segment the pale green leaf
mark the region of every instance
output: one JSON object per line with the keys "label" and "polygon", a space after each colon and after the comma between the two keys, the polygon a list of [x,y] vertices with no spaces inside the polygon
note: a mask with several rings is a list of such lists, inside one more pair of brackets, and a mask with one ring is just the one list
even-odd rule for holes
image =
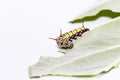
{"label": "pale green leaf", "polygon": [[74,41],[74,49],[60,50],[65,53],[68,53],[63,56],[58,58],[46,57],[41,57],[39,61],[34,65],[29,68],[29,73],[30,77],[38,77],[52,75],[72,76],[91,76],[96,75],[100,73],[109,71],[110,70],[114,67],[116,67],[120,60],[120,17],[117,18],[105,24],[98,27],[97,28],[86,33],[80,38],[79,39]]}
{"label": "pale green leaf", "polygon": [[96,6],[92,7],[83,13],[81,13],[78,17],[71,21],[71,23],[81,22],[85,21],[89,21],[97,19],[98,17],[105,16],[112,18],[116,18],[116,17],[120,16],[120,0],[96,0],[96,3],[92,4]]}

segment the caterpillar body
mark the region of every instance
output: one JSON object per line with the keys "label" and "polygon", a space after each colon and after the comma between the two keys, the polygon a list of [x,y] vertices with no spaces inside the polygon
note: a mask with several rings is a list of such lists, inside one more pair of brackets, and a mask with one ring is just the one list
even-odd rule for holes
{"label": "caterpillar body", "polygon": [[61,29],[60,32],[60,36],[58,38],[54,39],[55,38],[49,38],[55,40],[56,40],[58,47],[64,49],[68,49],[69,47],[69,49],[73,48],[74,45],[72,39],[77,39],[78,36],[83,36],[81,35],[87,31],[89,31],[89,29],[84,27],[84,24],[81,28],[75,29],[72,31],[68,32],[64,34],[63,35]]}

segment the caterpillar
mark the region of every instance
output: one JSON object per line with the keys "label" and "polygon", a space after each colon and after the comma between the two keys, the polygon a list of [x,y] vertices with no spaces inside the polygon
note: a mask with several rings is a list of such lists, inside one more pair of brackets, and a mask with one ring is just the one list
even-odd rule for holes
{"label": "caterpillar", "polygon": [[58,47],[64,49],[68,49],[69,47],[69,49],[73,48],[74,45],[72,39],[77,39],[78,36],[83,36],[81,35],[87,31],[89,31],[89,29],[84,27],[84,22],[83,25],[80,29],[80,27],[76,29],[75,29],[72,31],[68,32],[64,34],[62,34],[62,30],[60,30],[60,36],[55,39],[53,38],[48,38],[54,40],[57,42]]}

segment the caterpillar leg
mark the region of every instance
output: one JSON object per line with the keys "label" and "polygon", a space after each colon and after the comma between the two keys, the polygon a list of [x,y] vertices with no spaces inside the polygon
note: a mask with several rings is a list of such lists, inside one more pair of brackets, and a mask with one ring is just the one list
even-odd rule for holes
{"label": "caterpillar leg", "polygon": [[69,49],[73,48],[74,45],[72,41],[70,41],[68,42],[69,48]]}
{"label": "caterpillar leg", "polygon": [[71,37],[73,39],[77,39],[77,37],[74,33]]}

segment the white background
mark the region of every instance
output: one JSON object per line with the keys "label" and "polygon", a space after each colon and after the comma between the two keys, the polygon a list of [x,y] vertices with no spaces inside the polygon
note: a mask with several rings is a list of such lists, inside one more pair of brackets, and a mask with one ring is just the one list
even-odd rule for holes
{"label": "white background", "polygon": [[[64,33],[65,32],[81,26],[81,24],[77,24],[73,25],[69,24],[68,22],[74,18],[79,14],[83,12],[87,9],[94,5],[95,4],[93,4],[95,0],[1,0],[0,3],[0,80],[31,80],[28,75],[28,67],[36,63],[38,60],[40,56],[51,56],[58,57],[62,55],[62,54],[57,52],[58,49],[55,42],[47,38],[51,37],[55,37],[59,36],[59,30],[62,29]],[[44,78],[36,79],[31,79],[34,80],[98,80],[99,78],[92,79],[88,79],[62,77],[42,77]],[[120,74],[119,68],[116,69],[112,70],[109,74],[109,76],[104,76],[103,75],[102,80],[116,80],[119,78],[118,74]],[[109,20],[109,18],[105,19],[101,18],[96,21],[92,22],[86,22],[85,25],[86,26],[91,29],[100,24],[105,22]]]}

